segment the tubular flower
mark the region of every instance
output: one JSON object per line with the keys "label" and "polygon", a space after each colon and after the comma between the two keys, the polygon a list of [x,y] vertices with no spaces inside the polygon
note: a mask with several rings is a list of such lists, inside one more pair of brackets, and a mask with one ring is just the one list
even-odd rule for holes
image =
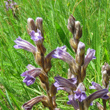
{"label": "tubular flower", "polygon": [[77,79],[76,78],[66,79],[59,76],[55,77],[54,78],[56,82],[55,81],[54,85],[57,89],[58,90],[63,90],[69,93],[73,90],[77,89],[76,88],[76,85],[75,84],[77,83]]}
{"label": "tubular flower", "polygon": [[103,89],[100,85],[94,82],[92,82],[92,86],[89,87],[89,89],[94,89],[99,90]]}
{"label": "tubular flower", "polygon": [[[92,86],[89,87],[89,89],[103,90],[101,89],[103,89],[102,86],[94,82],[92,82]],[[105,99],[109,99],[109,96],[106,94],[105,94],[100,98],[107,100]]]}
{"label": "tubular flower", "polygon": [[40,68],[36,68],[30,64],[27,66],[27,69],[29,69],[20,75],[24,77],[25,77],[23,81],[25,84],[26,82],[27,87],[28,86],[34,83],[35,82],[35,78],[41,74],[41,69]]}
{"label": "tubular flower", "polygon": [[88,108],[90,104],[93,100],[94,100],[98,98],[101,98],[105,96],[108,92],[108,90],[106,89],[101,89],[103,90],[99,90],[88,96],[84,101],[85,104]]}
{"label": "tubular flower", "polygon": [[32,44],[25,40],[21,39],[21,37],[19,37],[14,41],[17,45],[14,46],[14,48],[19,49],[23,49],[33,53],[37,52],[36,51],[36,47],[32,45]]}
{"label": "tubular flower", "polygon": [[95,54],[95,50],[94,49],[90,49],[90,47],[87,51],[87,53],[85,57],[84,67],[86,68],[91,60],[94,59],[96,59]]}
{"label": "tubular flower", "polygon": [[63,47],[57,47],[56,50],[52,56],[54,58],[58,58],[64,61],[70,65],[71,65],[75,62],[72,56],[67,52],[66,51],[66,46],[61,46]]}

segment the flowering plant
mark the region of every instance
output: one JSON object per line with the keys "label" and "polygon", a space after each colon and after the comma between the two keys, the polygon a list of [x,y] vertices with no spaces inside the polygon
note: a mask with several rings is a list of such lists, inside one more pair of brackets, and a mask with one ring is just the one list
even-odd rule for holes
{"label": "flowering plant", "polygon": [[[19,37],[15,40],[16,46],[15,44],[14,48],[19,49],[23,49],[33,53],[36,63],[42,68],[37,68],[29,64],[27,67],[28,70],[21,74],[22,77],[25,77],[23,81],[28,86],[29,86],[35,82],[37,76],[40,79],[42,88],[46,91],[47,95],[44,95],[38,96],[34,98],[23,104],[23,108],[26,110],[31,110],[34,105],[39,102],[42,102],[43,105],[51,110],[59,110],[61,109],[57,108],[56,99],[56,95],[58,90],[63,90],[67,92],[69,101],[67,103],[68,105],[72,105],[73,106],[75,110],[87,110],[92,103],[92,101],[100,97],[103,101],[103,107],[100,103],[96,102],[97,106],[100,110],[106,110],[106,101],[110,99],[109,98],[110,94],[108,90],[109,85],[110,73],[110,67],[106,62],[105,64],[102,68],[102,83],[104,87],[94,82],[92,82],[92,86],[90,86],[90,89],[96,89],[97,91],[88,96],[86,94],[86,88],[83,82],[86,76],[86,69],[88,65],[91,60],[96,59],[95,54],[95,50],[89,48],[85,56],[85,44],[79,40],[82,36],[82,28],[79,21],[76,21],[74,17],[71,14],[68,20],[68,25],[67,27],[69,31],[73,34],[73,36],[70,40],[70,44],[72,49],[75,53],[76,55],[74,59],[66,50],[66,46],[58,47],[45,56],[46,49],[45,48],[43,44],[44,39],[43,28],[43,19],[39,17],[35,21],[31,18],[28,18],[27,22],[28,24],[27,31],[31,38],[35,43],[36,47],[27,41]],[[51,59],[53,58],[62,60],[65,62],[69,65],[68,74],[68,79],[62,78],[64,77],[58,76],[54,77],[55,81],[55,83],[50,85],[49,82],[48,77],[48,73],[52,67],[51,63]]]}

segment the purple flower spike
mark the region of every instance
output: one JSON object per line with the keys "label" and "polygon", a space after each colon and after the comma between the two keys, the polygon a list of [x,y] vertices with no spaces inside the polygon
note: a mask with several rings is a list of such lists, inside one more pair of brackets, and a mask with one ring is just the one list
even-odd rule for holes
{"label": "purple flower spike", "polygon": [[99,90],[103,89],[100,85],[94,82],[92,82],[92,86],[89,87],[89,89],[94,89]]}
{"label": "purple flower spike", "polygon": [[86,100],[87,95],[86,97],[85,91],[80,90],[82,89],[76,89],[78,90],[74,91],[75,95],[74,94],[74,99],[79,101],[82,102],[85,98]]}
{"label": "purple flower spike", "polygon": [[36,68],[30,64],[27,66],[27,69],[29,69],[20,75],[26,78],[23,80],[24,84],[25,82],[27,86],[28,86],[34,83],[35,82],[35,78],[41,74],[42,72],[40,68]]}
{"label": "purple flower spike", "polygon": [[36,51],[36,47],[32,45],[32,44],[25,40],[21,39],[21,37],[19,37],[14,41],[17,45],[14,46],[14,48],[19,49],[23,49],[33,53],[37,52]]}
{"label": "purple flower spike", "polygon": [[54,78],[56,81],[54,84],[54,85],[57,89],[58,90],[63,90],[69,93],[73,90],[76,89],[76,85],[75,85],[77,81],[76,82],[76,78],[68,79],[63,78],[59,76],[58,77],[54,77]]}
{"label": "purple flower spike", "polygon": [[61,46],[63,47],[57,47],[56,50],[52,56],[54,58],[58,58],[64,61],[70,65],[71,65],[75,62],[72,56],[67,52],[66,51],[66,46]]}
{"label": "purple flower spike", "polygon": [[95,50],[94,49],[90,49],[90,47],[87,51],[87,55],[85,56],[85,60],[84,64],[85,68],[87,67],[89,63],[92,59],[96,59],[95,54]]}
{"label": "purple flower spike", "polygon": [[39,31],[38,28],[36,33],[33,29],[30,34],[32,40],[36,42],[37,44],[37,42],[42,40],[43,38],[41,35],[40,29]]}

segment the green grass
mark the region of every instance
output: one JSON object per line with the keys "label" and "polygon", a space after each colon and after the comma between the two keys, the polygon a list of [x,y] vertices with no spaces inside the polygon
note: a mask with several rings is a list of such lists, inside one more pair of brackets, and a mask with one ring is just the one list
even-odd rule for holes
{"label": "green grass", "polygon": [[[27,18],[31,18],[36,19],[36,17],[43,17],[44,35],[45,39],[44,44],[47,50],[46,55],[58,46],[66,45],[70,54],[74,56],[74,52],[72,52],[68,43],[69,40],[73,35],[68,31],[67,26],[69,15],[72,13],[76,20],[80,21],[83,28],[83,34],[81,40],[86,46],[86,51],[89,47],[96,50],[96,60],[92,61],[89,65],[86,78],[84,82],[87,88],[91,85],[91,80],[101,84],[101,68],[105,61],[110,64],[110,36],[110,11],[109,13],[110,8],[110,4],[109,0],[80,0],[63,0],[63,2],[60,0],[14,0],[17,2],[19,9],[19,19],[14,18],[12,14],[11,10],[7,11],[5,9],[5,5],[3,0],[0,0],[0,73],[0,107],[4,110],[16,110],[14,109],[20,110],[22,105],[27,101],[32,98],[44,92],[37,81],[32,85],[28,87],[22,82],[23,78],[19,75],[25,71],[28,64],[31,64],[38,67],[34,60],[33,55],[30,53],[21,49],[17,50],[12,47],[15,45],[14,40],[19,36],[24,39],[34,44],[30,38],[26,31]],[[54,59],[52,59],[52,68],[49,74],[49,80],[54,83],[54,76],[59,75],[67,78],[67,74],[68,65],[62,61]],[[57,101],[58,107],[64,110],[68,110],[68,107],[72,110],[72,106],[69,106],[66,103],[68,100],[67,94],[62,91],[57,93]],[[47,110],[47,108],[44,108],[41,104],[37,104],[34,109],[40,110],[44,109]],[[96,110],[96,106],[89,108],[92,110]],[[91,93],[94,91],[87,90],[87,92]]]}

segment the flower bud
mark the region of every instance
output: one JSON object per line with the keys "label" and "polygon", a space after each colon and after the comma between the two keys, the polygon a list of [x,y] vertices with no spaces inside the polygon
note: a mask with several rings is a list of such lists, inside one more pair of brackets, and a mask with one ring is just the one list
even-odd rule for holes
{"label": "flower bud", "polygon": [[75,35],[75,39],[80,39],[82,35],[82,29],[80,25],[80,22],[79,21],[75,21],[75,27],[76,31]]}
{"label": "flower bud", "polygon": [[105,63],[102,67],[102,72],[101,70],[102,76],[102,82],[105,88],[107,88],[108,84],[109,84],[110,74],[110,68],[109,64]]}
{"label": "flower bud", "polygon": [[28,26],[27,29],[29,35],[31,31],[34,30],[36,32],[37,31],[37,27],[36,27],[33,19],[32,18],[28,18],[27,21]]}
{"label": "flower bud", "polygon": [[81,42],[79,42],[77,50],[76,59],[76,63],[80,66],[84,64],[84,58],[85,48],[85,44]]}
{"label": "flower bud", "polygon": [[77,52],[77,48],[79,41],[79,40],[74,39],[76,38],[71,38],[69,42],[74,52]]}
{"label": "flower bud", "polygon": [[73,33],[75,32],[75,19],[71,14],[68,20],[68,26],[67,27],[70,32]]}
{"label": "flower bud", "polygon": [[37,28],[38,29],[41,31],[41,35],[43,36],[43,24],[42,26],[43,22],[43,19],[41,17],[37,17],[36,19],[36,23],[35,21]]}

